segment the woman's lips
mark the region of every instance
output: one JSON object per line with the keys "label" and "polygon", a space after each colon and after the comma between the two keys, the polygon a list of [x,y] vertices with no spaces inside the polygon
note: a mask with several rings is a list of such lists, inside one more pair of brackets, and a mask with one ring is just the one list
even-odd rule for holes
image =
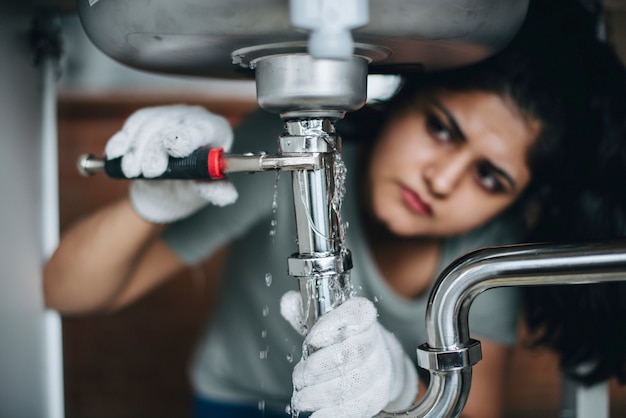
{"label": "woman's lips", "polygon": [[418,194],[410,189],[402,186],[402,198],[406,206],[413,212],[419,215],[426,216],[432,216],[432,207],[428,203],[424,202]]}

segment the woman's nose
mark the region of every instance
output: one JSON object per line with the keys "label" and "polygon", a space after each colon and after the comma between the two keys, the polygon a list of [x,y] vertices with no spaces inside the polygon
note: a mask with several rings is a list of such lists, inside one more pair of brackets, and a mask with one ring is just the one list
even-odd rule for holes
{"label": "woman's nose", "polygon": [[454,152],[445,156],[441,156],[433,161],[425,168],[424,173],[425,182],[434,196],[439,197],[445,197],[451,194],[458,186],[465,175],[468,171],[469,163],[469,159],[463,152]]}

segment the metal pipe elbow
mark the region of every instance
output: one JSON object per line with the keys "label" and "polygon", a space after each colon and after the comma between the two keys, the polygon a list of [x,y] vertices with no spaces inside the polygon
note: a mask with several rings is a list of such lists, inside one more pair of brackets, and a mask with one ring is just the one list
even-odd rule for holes
{"label": "metal pipe elbow", "polygon": [[403,411],[378,413],[377,417],[455,417],[460,415],[466,403],[471,384],[471,368],[481,357],[478,341],[470,340],[468,320],[469,309],[475,297],[486,290],[497,287],[551,285],[586,284],[626,280],[626,240],[619,241],[567,244],[527,244],[485,248],[471,252],[453,262],[440,275],[430,295],[426,315],[427,343],[418,348],[418,363],[423,367],[430,369],[431,381],[426,394],[420,402]]}

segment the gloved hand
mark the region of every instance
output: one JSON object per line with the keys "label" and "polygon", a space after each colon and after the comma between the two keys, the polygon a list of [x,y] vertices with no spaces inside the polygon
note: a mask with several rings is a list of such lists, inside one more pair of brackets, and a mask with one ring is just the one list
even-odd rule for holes
{"label": "gloved hand", "polygon": [[[122,157],[121,168],[126,177],[135,177],[142,175],[147,178],[157,177],[166,171],[169,157],[181,158],[189,155],[201,146],[220,147],[228,151],[232,145],[233,137],[232,129],[226,119],[199,106],[172,105],[146,108],[134,112],[125,122],[122,129],[111,138],[106,145],[105,152],[107,160]],[[233,203],[238,196],[234,186],[227,180],[196,181],[192,180],[135,180],[130,189],[130,198],[136,212],[146,220],[156,223],[167,223],[187,217],[208,203],[222,206]]]}
{"label": "gloved hand", "polygon": [[[367,298],[353,297],[320,318],[305,337],[305,344],[314,348],[313,352],[295,366],[292,377],[295,390],[292,400],[292,407],[298,411],[316,411],[310,418],[341,417],[372,417],[383,409],[389,411],[405,409],[411,405],[417,396],[418,387],[417,372],[412,362],[404,352],[398,340],[378,322],[376,308]],[[305,331],[300,293],[291,290],[281,298],[281,315],[301,334]]]}

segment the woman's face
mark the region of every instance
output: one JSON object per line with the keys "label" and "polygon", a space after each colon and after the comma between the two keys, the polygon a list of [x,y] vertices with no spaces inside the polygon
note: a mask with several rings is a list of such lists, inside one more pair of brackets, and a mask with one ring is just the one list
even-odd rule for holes
{"label": "woman's face", "polygon": [[482,91],[458,92],[437,91],[425,95],[412,107],[401,112],[388,123],[374,147],[368,173],[372,212],[392,233],[402,236],[420,236],[443,237],[467,232],[491,219],[513,203],[521,194],[532,177],[526,162],[529,149],[539,134],[540,124],[524,118],[516,108],[496,94]]}

